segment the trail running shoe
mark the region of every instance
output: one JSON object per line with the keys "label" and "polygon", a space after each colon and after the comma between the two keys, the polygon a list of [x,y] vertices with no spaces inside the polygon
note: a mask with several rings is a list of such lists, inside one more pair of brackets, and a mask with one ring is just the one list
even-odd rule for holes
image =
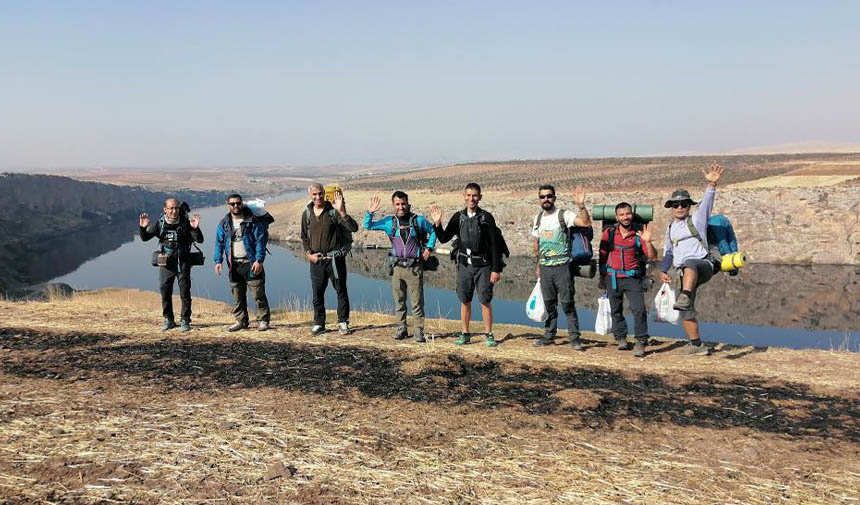
{"label": "trail running shoe", "polygon": [[550,346],[554,345],[554,336],[544,336],[535,340],[533,346],[539,347],[544,346]]}
{"label": "trail running shoe", "polygon": [[229,332],[233,332],[248,328],[248,323],[243,321],[237,321],[232,325],[227,328],[228,333]]}
{"label": "trail running shoe", "polygon": [[578,336],[576,337],[571,339],[570,341],[570,345],[574,350],[578,351],[582,351],[585,349],[584,348],[581,341],[579,337]]}
{"label": "trail running shoe", "polygon": [[314,325],[311,329],[311,334],[315,336],[321,334],[325,332],[325,327],[322,325]]}
{"label": "trail running shoe", "polygon": [[617,339],[617,350],[622,351],[624,351],[631,350],[633,347],[626,339],[622,340],[621,339]]}
{"label": "trail running shoe", "polygon": [[488,347],[494,347],[498,346],[498,342],[495,340],[494,335],[492,332],[490,332],[486,334],[485,339],[485,345]]}
{"label": "trail running shoe", "polygon": [[691,343],[687,345],[684,351],[686,355],[693,356],[707,356],[709,353],[709,349],[703,341],[700,346],[696,346]]}
{"label": "trail running shoe", "polygon": [[469,333],[461,332],[458,333],[459,338],[455,341],[455,345],[462,345],[469,344],[471,339]]}
{"label": "trail running shoe", "polygon": [[423,329],[421,328],[417,328],[415,332],[413,337],[415,342],[418,343],[422,343],[426,342],[425,338],[423,334]]}
{"label": "trail running shoe", "polygon": [[643,358],[645,355],[645,351],[646,343],[642,341],[637,341],[633,348],[633,356],[639,358]]}
{"label": "trail running shoe", "polygon": [[397,331],[393,338],[396,340],[402,340],[406,338],[407,338],[408,334],[407,327],[405,326],[399,326]]}
{"label": "trail running shoe", "polygon": [[673,309],[680,311],[690,311],[692,307],[692,300],[690,296],[685,293],[681,292],[678,296],[676,301],[674,305],[673,304]]}
{"label": "trail running shoe", "polygon": [[258,324],[258,331],[266,331],[270,329],[270,325],[269,321],[260,320]]}
{"label": "trail running shoe", "polygon": [[343,321],[345,322],[339,322],[338,325],[338,330],[341,335],[347,335],[351,333],[352,331],[349,326],[349,322]]}
{"label": "trail running shoe", "polygon": [[175,321],[171,319],[165,318],[164,318],[162,326],[162,331],[166,331],[172,329],[176,327]]}
{"label": "trail running shoe", "polygon": [[187,332],[191,330],[190,321],[187,321],[184,320],[180,321],[180,331],[183,332]]}

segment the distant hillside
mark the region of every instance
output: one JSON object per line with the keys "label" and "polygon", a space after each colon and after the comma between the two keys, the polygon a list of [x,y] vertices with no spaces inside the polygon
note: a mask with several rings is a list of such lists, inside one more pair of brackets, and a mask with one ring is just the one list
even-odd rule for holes
{"label": "distant hillside", "polygon": [[[144,209],[160,208],[164,200],[171,194],[151,191],[142,188],[81,181],[59,176],[2,173],[0,177],[0,192],[4,199],[4,210],[0,215],[0,230],[4,239],[0,243],[0,260],[7,266],[0,278],[0,293],[29,280],[21,268],[7,268],[18,264],[22,255],[42,253],[42,242],[70,233],[108,224],[117,220],[132,218]],[[222,203],[226,194],[218,192],[186,192],[175,195],[195,208]]]}

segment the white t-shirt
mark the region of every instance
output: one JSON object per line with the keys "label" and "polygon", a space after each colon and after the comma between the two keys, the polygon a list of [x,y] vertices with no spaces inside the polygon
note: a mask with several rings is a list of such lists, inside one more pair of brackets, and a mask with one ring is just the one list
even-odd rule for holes
{"label": "white t-shirt", "polygon": [[243,216],[238,218],[232,217],[233,230],[232,243],[231,249],[233,258],[240,259],[247,259],[247,252],[242,237],[241,224],[244,220]]}
{"label": "white t-shirt", "polygon": [[[540,224],[537,223],[537,216],[533,223],[533,227],[532,236],[538,238],[538,245],[541,258],[541,264],[549,266],[564,264],[569,261],[569,247],[567,234],[561,229],[559,221],[558,212],[561,210],[557,208],[550,214],[542,213],[540,217]],[[569,211],[565,211],[564,216],[564,220],[567,227],[575,226],[576,213]]]}

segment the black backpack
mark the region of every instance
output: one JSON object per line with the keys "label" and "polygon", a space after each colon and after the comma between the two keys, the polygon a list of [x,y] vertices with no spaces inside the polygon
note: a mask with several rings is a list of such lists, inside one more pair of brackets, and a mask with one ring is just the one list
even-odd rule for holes
{"label": "black backpack", "polygon": [[[462,255],[466,256],[465,249],[467,248],[475,250],[481,241],[481,228],[488,225],[487,218],[488,213],[481,209],[475,219],[470,219],[467,214],[466,210],[461,210],[459,219],[460,227],[457,238],[452,243],[451,259],[456,262],[461,254],[461,245],[463,250]],[[500,228],[494,224],[492,232],[495,233],[496,244],[500,246],[502,258],[502,269],[506,266],[505,258],[510,257],[510,252]],[[484,260],[489,264],[490,262],[489,257]],[[486,255],[488,251],[481,251]]]}

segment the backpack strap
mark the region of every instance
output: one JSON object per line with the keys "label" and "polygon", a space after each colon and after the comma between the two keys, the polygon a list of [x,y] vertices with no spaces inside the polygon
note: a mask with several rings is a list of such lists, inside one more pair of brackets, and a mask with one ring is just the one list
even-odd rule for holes
{"label": "backpack strap", "polygon": [[707,252],[708,248],[692,221],[692,217],[688,215],[685,220],[692,237],[695,238]]}

